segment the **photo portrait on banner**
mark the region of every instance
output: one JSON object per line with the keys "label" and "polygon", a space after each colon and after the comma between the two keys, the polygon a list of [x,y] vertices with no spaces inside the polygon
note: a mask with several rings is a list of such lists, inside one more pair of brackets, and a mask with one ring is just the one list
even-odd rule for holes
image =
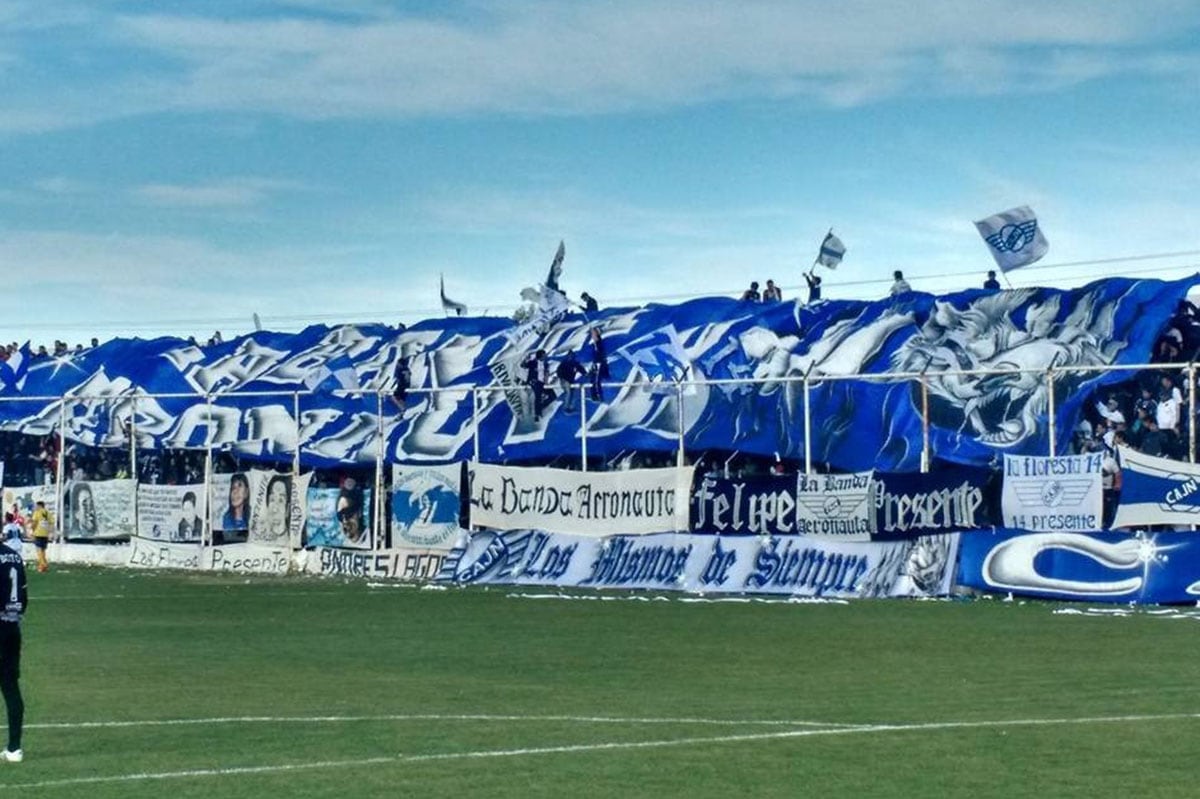
{"label": "photo portrait on banner", "polygon": [[131,478],[105,481],[93,481],[73,480],[66,484],[65,495],[66,513],[63,519],[64,536],[69,540],[116,539],[127,538],[134,534],[133,502],[135,483]]}
{"label": "photo portrait on banner", "polygon": [[293,475],[263,470],[253,470],[248,473],[251,493],[251,509],[248,542],[272,546],[299,546],[306,510],[307,488],[312,472],[301,475],[297,481]]}
{"label": "photo portrait on banner", "polygon": [[248,536],[250,521],[250,499],[251,495],[249,478],[246,472],[229,473],[212,475],[211,486],[211,528],[213,532],[213,541],[217,544],[246,542]]}
{"label": "photo portrait on banner", "polygon": [[199,543],[204,535],[205,501],[204,484],[165,485],[138,484],[137,535],[142,538],[175,543]]}
{"label": "photo portrait on banner", "polygon": [[347,478],[341,487],[309,487],[307,494],[307,511],[305,525],[305,547],[319,547],[370,549],[372,543],[370,513],[372,493],[370,489],[361,488],[353,478]]}

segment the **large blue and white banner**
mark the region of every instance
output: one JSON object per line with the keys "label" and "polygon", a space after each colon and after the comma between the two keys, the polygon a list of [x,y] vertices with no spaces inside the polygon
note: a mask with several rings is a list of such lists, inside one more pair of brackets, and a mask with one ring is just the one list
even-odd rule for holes
{"label": "large blue and white banner", "polygon": [[742,593],[835,598],[941,595],[949,592],[959,535],[936,536],[899,542],[845,542],[801,536],[722,536],[683,534],[662,534],[595,538],[527,531],[481,532],[465,536],[447,557],[437,579],[458,584],[505,584],[592,588],[651,589],[706,593]]}
{"label": "large blue and white banner", "polygon": [[958,583],[979,590],[1066,600],[1155,603],[1193,603],[1200,600],[1200,537],[1191,532],[1146,534],[1055,532],[1028,533],[1024,531],[1004,529],[993,532],[980,532],[962,536]]}
{"label": "large blue and white banner", "polygon": [[1148,525],[1200,524],[1200,465],[1147,455],[1122,446],[1118,451],[1122,472],[1122,486],[1118,506],[1112,527],[1132,527]]}
{"label": "large blue and white banner", "polygon": [[552,532],[598,536],[618,533],[641,534],[687,530],[692,466],[605,472],[584,472],[561,469],[512,467],[472,463],[468,467],[471,525],[507,529],[523,528],[536,524],[537,528]]}
{"label": "large blue and white banner", "polygon": [[[1089,374],[1078,367],[1144,363],[1179,302],[1197,281],[1108,279],[1077,289],[970,290],[937,297],[919,291],[876,301],[756,304],[711,297],[676,305],[609,309],[586,316],[562,310],[525,329],[505,317],[431,319],[401,331],[383,325],[312,327],[294,335],[259,331],[215,346],[197,347],[175,338],[111,341],[81,354],[31,360],[24,382],[4,384],[6,397],[72,397],[61,410],[56,399],[0,403],[0,428],[35,434],[49,434],[63,417],[68,438],[89,445],[127,446],[125,426],[132,418],[140,448],[215,446],[248,458],[288,462],[299,445],[302,465],[320,466],[373,462],[381,447],[388,462],[447,462],[471,458],[478,437],[480,461],[543,460],[580,451],[580,415],[556,396],[539,416],[528,411],[528,391],[514,367],[530,352],[544,348],[553,366],[570,350],[587,366],[599,357],[591,330],[600,332],[612,386],[586,410],[589,455],[611,457],[630,450],[674,452],[681,432],[688,450],[721,449],[797,458],[804,453],[805,400],[812,424],[811,456],[842,471],[917,471],[922,453],[921,388],[916,380],[821,380],[825,376],[924,373],[928,389],[931,448],[941,457],[984,466],[999,452],[1034,454],[1048,452],[1046,366],[1072,367],[1055,375],[1057,444],[1064,452],[1084,400],[1100,385],[1125,379],[1119,372]],[[412,387],[403,415],[386,400],[345,393],[331,374],[350,375],[368,392],[389,392],[393,367],[402,356],[410,362]],[[675,387],[670,377],[686,374],[693,381],[754,378],[761,382]],[[505,390],[482,392],[474,402],[469,387],[493,385],[501,372]]]}
{"label": "large blue and white banner", "polygon": [[1003,526],[1034,531],[1088,531],[1101,529],[1103,516],[1103,490],[1102,486],[1103,454],[1094,453],[1086,455],[1050,457],[1006,455],[1004,459],[1003,494]]}

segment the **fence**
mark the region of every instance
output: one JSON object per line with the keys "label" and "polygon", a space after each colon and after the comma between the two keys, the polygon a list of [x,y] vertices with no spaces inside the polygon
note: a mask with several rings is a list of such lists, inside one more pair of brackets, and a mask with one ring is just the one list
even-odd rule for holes
{"label": "fence", "polygon": [[[604,391],[650,391],[673,396],[675,407],[675,460],[681,466],[688,460],[687,402],[703,388],[755,391],[761,398],[777,391],[799,389],[803,430],[803,468],[807,474],[813,472],[811,393],[823,385],[844,381],[909,385],[919,398],[922,433],[920,471],[928,471],[935,453],[931,444],[931,381],[1002,378],[1016,381],[1028,397],[1043,389],[1047,406],[1043,418],[1048,428],[1048,456],[1059,454],[1056,410],[1062,397],[1057,396],[1056,383],[1065,377],[1103,376],[1126,372],[1131,378],[1147,370],[1176,370],[1187,374],[1187,460],[1196,461],[1196,363],[1188,363],[1058,367],[973,370],[946,370],[890,373],[885,375],[827,374],[717,380],[687,380],[637,385],[603,384]],[[139,453],[154,443],[154,435],[139,431],[139,404],[165,399],[193,400],[189,430],[204,426],[205,439],[204,450],[203,484],[211,492],[214,472],[214,452],[233,448],[226,435],[218,445],[218,432],[237,429],[237,409],[220,406],[225,398],[275,400],[281,407],[290,407],[290,436],[271,445],[276,456],[290,454],[291,475],[297,479],[301,476],[306,424],[300,399],[311,392],[237,392],[206,395],[125,393],[119,394],[70,394],[60,397],[0,398],[0,403],[38,403],[57,407],[57,415],[41,410],[34,419],[23,422],[17,432],[58,435],[60,457],[54,479],[59,509],[64,507],[66,441],[85,441],[89,436],[103,447],[127,447],[131,475],[138,475]],[[472,452],[475,461],[481,459],[484,449],[480,431],[482,415],[518,396],[528,405],[528,387],[488,385],[410,390],[409,411],[470,402]],[[374,406],[373,428],[362,451],[373,456],[375,505],[372,532],[377,547],[384,541],[385,469],[389,464],[407,461],[403,449],[387,452],[390,399],[384,391],[335,391],[340,396],[357,397]],[[578,465],[585,472],[589,467],[589,438],[594,435],[588,405],[589,385],[569,388],[578,394],[571,406],[578,415]],[[89,418],[88,409],[99,403],[110,423],[103,433],[79,428],[76,417]],[[1093,391],[1098,387],[1079,384],[1073,391]],[[60,535],[64,513],[57,513]]]}

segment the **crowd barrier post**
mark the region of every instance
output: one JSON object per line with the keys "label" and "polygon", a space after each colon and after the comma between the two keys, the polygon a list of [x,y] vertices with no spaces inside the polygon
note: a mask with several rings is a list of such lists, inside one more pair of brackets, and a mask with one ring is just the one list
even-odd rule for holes
{"label": "crowd barrier post", "polygon": [[929,398],[928,383],[925,372],[928,368],[927,364],[919,376],[921,395],[922,429],[922,449],[920,469],[921,473],[928,473],[930,469],[931,454],[930,439]]}
{"label": "crowd barrier post", "polygon": [[[588,472],[588,426],[587,403],[587,396],[585,392],[585,386],[581,384],[578,388],[579,393],[580,413],[581,464],[582,471]],[[570,391],[570,386],[565,390]]]}
{"label": "crowd barrier post", "polygon": [[66,426],[66,401],[71,394],[67,393],[60,403],[59,423],[58,428],[59,437],[57,462],[55,472],[57,512],[55,516],[55,524],[56,540],[61,543],[65,536],[64,520],[66,507],[65,498],[65,485],[64,476],[65,472]]}
{"label": "crowd barrier post", "polygon": [[383,394],[381,390],[377,390],[376,394],[377,404],[377,437],[378,443],[376,455],[375,476],[375,512],[373,522],[373,549],[378,550],[384,549],[383,543],[383,516],[386,504],[383,492],[384,481],[383,472],[385,459],[384,454],[387,442],[384,436],[385,427],[383,421]]}
{"label": "crowd barrier post", "polygon": [[1046,371],[1045,376],[1047,381],[1048,395],[1048,422],[1049,444],[1049,457],[1055,457],[1057,453],[1055,417],[1056,409],[1056,402],[1054,378],[1054,368],[1053,361]]}
{"label": "crowd barrier post", "polygon": [[677,450],[676,463],[677,467],[683,467],[685,462],[685,448],[684,437],[685,433],[684,428],[685,423],[684,408],[684,398],[683,385],[682,381],[677,381],[675,386],[677,405]]}

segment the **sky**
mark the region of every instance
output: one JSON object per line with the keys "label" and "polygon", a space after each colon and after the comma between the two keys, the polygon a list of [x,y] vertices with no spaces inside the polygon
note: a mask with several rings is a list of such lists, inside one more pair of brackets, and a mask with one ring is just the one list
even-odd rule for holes
{"label": "sky", "polygon": [[870,298],[885,295],[894,269],[903,269],[914,289],[941,292],[979,286],[993,261],[972,222],[1016,205],[1032,206],[1051,248],[1040,264],[1008,274],[1012,286],[1071,286],[1118,274],[1176,278],[1200,271],[1200,4],[1192,0],[1039,0],[642,2],[455,2],[209,0],[204,3],[0,0],[0,266],[8,287],[0,341],[52,341],[249,333],[256,313],[267,330],[297,330],[314,323],[405,322],[441,316],[438,281],[473,314],[509,315],[544,276],[560,240],[567,244],[561,285],[574,300],[585,289],[607,307],[741,293],[750,280],[774,279],[793,298],[831,227],[848,247],[841,267],[822,271],[827,298]]}

